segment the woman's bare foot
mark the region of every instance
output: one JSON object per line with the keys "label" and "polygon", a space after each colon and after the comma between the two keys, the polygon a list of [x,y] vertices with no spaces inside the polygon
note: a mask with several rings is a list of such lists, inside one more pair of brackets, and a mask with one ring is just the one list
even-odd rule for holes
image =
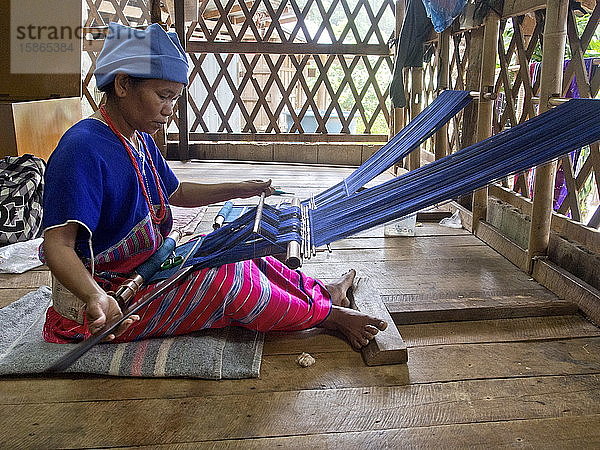
{"label": "woman's bare foot", "polygon": [[333,305],[346,307],[350,307],[350,302],[347,296],[347,292],[350,287],[352,287],[356,274],[356,270],[351,269],[341,277],[337,280],[330,284],[324,284],[330,294],[332,301]]}
{"label": "woman's bare foot", "polygon": [[355,310],[334,305],[330,314],[326,320],[321,325],[321,327],[341,332],[355,349],[358,350],[367,345],[374,337],[378,332],[386,329],[388,324],[382,320]]}

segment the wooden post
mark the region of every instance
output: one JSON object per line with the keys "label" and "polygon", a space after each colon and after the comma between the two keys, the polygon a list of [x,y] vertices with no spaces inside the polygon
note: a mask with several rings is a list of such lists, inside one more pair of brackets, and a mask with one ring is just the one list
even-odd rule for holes
{"label": "wooden post", "polygon": [[[562,84],[564,54],[567,32],[567,19],[569,0],[554,0],[547,2],[543,41],[542,65],[540,79],[540,94],[539,113],[542,113],[550,108],[548,101],[552,95],[560,96]],[[528,253],[529,259],[529,271],[533,271],[533,258],[546,254],[550,235],[550,227],[553,208],[553,199],[556,168],[555,162],[536,167],[533,207],[532,211]]]}
{"label": "wooden post", "polygon": [[[450,38],[451,30],[447,29],[439,34],[438,49],[438,58],[437,62],[438,68],[438,93],[442,91],[450,88],[450,79],[449,75],[450,63]],[[448,125],[444,124],[435,135],[435,144],[434,151],[436,160],[442,158],[448,154]]]}
{"label": "wooden post", "polygon": [[[164,124],[153,136],[154,140],[162,155],[166,158],[167,154],[167,146],[166,127]],[[151,23],[162,23],[161,0],[151,0],[150,7]]]}
{"label": "wooden post", "polygon": [[[480,89],[481,73],[481,65],[483,48],[484,26],[470,30],[470,45],[468,51],[468,64],[466,69],[465,90],[472,91],[476,91]],[[477,143],[477,125],[478,101],[473,101],[464,109],[463,116],[462,132],[460,137],[459,148],[464,148]]]}
{"label": "wooden post", "polygon": [[161,0],[151,0],[150,5],[151,24],[152,23],[161,23],[162,21],[161,4]]}
{"label": "wooden post", "polygon": [[[483,48],[481,65],[480,92],[482,94],[494,91],[495,73],[497,54],[499,31],[499,16],[491,9],[485,20]],[[480,141],[489,137],[492,135],[492,125],[494,101],[480,96],[478,108],[477,131],[477,140]],[[487,187],[475,191],[473,197],[473,210],[472,223],[473,233],[476,233],[479,221],[486,219],[487,211],[488,192]]]}
{"label": "wooden post", "polygon": [[[423,67],[413,67],[410,69],[411,77],[410,104],[410,116],[412,120],[422,111],[423,83]],[[409,155],[409,170],[414,170],[420,167],[421,151],[421,147],[417,146]]]}
{"label": "wooden post", "polygon": [[[185,86],[182,93],[178,101],[178,117],[179,139],[178,152],[180,161],[186,161],[190,159],[189,154],[189,138],[188,115],[188,90]],[[175,0],[175,28],[185,53],[187,46],[187,40],[185,26],[185,9],[184,0]]]}
{"label": "wooden post", "polygon": [[[396,46],[395,44],[396,55],[398,49],[400,36],[405,16],[406,10],[405,0],[396,0],[395,7],[395,20],[396,18],[395,30]],[[393,108],[393,119],[392,135],[395,135],[404,128],[405,124],[404,117],[404,108]]]}

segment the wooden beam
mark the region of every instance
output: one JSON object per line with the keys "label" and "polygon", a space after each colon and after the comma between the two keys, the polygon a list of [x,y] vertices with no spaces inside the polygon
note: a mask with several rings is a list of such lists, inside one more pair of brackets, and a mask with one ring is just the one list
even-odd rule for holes
{"label": "wooden beam", "polygon": [[[191,141],[228,142],[237,142],[241,141],[246,142],[353,142],[386,143],[388,139],[388,135],[368,134],[346,134],[330,133],[326,134],[316,133],[196,133],[194,132],[189,135]],[[179,140],[179,134],[177,133],[168,133],[169,140]]]}
{"label": "wooden beam", "polygon": [[387,45],[373,44],[343,44],[337,43],[327,44],[309,43],[249,42],[210,42],[190,41],[187,46],[187,51],[191,53],[212,53],[235,54],[265,54],[288,55],[313,55],[317,54],[332,55],[339,55],[390,56],[390,50]]}
{"label": "wooden beam", "polygon": [[[396,0],[395,5],[395,33],[396,43],[394,48],[397,55],[397,48],[398,50],[400,36],[406,13],[406,7],[405,0]],[[405,126],[405,113],[404,108],[397,108],[392,106],[393,114],[393,125],[391,128],[391,134],[393,136],[400,132]]]}
{"label": "wooden beam", "polygon": [[[476,91],[480,89],[480,74],[483,49],[483,43],[484,27],[480,27],[470,31],[470,44],[468,48],[467,63],[465,78],[465,90],[472,91]],[[477,126],[478,102],[472,102],[463,109],[462,123],[461,126],[462,130],[457,143],[457,148],[465,148],[477,142]]]}
{"label": "wooden beam", "polygon": [[505,236],[501,232],[491,225],[484,221],[480,221],[479,226],[475,234],[479,238],[522,270],[527,271],[528,269],[528,262],[527,251]]}
{"label": "wooden beam", "polygon": [[[188,88],[184,86],[182,94],[177,101],[178,109],[178,117],[179,141],[178,152],[180,161],[185,161],[189,160],[189,136],[188,113]],[[175,0],[174,6],[175,16],[175,28],[184,52],[185,54],[187,52],[186,45],[187,39],[186,34],[185,11],[185,4],[184,0]]]}
{"label": "wooden beam", "polygon": [[[422,110],[423,96],[423,73],[424,75],[423,67],[410,67],[411,84],[410,95],[409,97],[410,101],[410,112],[411,120],[420,114]],[[409,170],[415,170],[421,166],[421,146],[417,146],[409,155]]]}
{"label": "wooden beam", "polygon": [[578,309],[577,305],[569,301],[557,299],[555,295],[542,288],[534,292],[523,292],[501,296],[496,295],[492,298],[486,295],[474,296],[461,296],[457,298],[427,298],[406,300],[402,295],[384,295],[383,299],[395,322],[398,326],[441,322],[494,320],[529,317],[556,316],[572,315],[577,313]]}
{"label": "wooden beam", "polygon": [[547,1],[545,0],[505,0],[503,6],[502,15],[502,19],[506,19],[512,17],[526,14],[526,13],[545,8]]}
{"label": "wooden beam", "polygon": [[[450,42],[451,30],[447,29],[439,34],[438,55],[438,90],[450,89],[450,78],[449,74],[450,68]],[[446,156],[448,152],[448,125],[446,122],[438,131],[435,136],[434,145],[435,159],[437,160]]]}
{"label": "wooden beam", "polygon": [[351,300],[355,308],[362,312],[384,320],[389,324],[385,331],[380,331],[375,337],[362,351],[365,362],[369,366],[406,363],[408,359],[407,348],[394,322],[382,300],[380,295],[369,278],[363,277],[356,280],[354,289],[351,294]]}
{"label": "wooden beam", "polygon": [[[563,65],[567,32],[567,16],[569,9],[569,0],[556,0],[549,3],[546,12],[543,42],[542,66],[540,80],[540,94],[539,115],[551,108],[547,100],[553,96],[560,96],[562,89]],[[552,162],[536,168],[534,197],[529,242],[529,271],[533,270],[533,258],[546,254],[549,241],[553,203],[554,188],[556,169],[556,162]]]}
{"label": "wooden beam", "polygon": [[584,314],[596,324],[600,324],[600,291],[596,289],[550,261],[546,257],[541,257],[534,260],[533,271],[533,276],[538,282],[546,287],[560,297],[577,304]]}
{"label": "wooden beam", "polygon": [[154,23],[161,23],[162,21],[161,2],[160,0],[151,0],[150,2],[150,6],[151,22]]}

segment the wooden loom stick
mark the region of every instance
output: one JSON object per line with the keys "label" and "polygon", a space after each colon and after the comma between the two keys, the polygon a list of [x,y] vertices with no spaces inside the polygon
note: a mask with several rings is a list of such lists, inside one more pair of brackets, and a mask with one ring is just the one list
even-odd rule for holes
{"label": "wooden loom stick", "polygon": [[95,345],[102,341],[111,334],[128,318],[156,298],[161,295],[186,276],[194,269],[194,266],[189,266],[180,270],[163,282],[157,290],[147,294],[128,308],[118,320],[111,322],[99,333],[88,338],[80,343],[71,351],[62,357],[43,372],[45,373],[56,373],[63,372]]}
{"label": "wooden loom stick", "polygon": [[256,214],[253,229],[253,233],[257,233],[260,227],[260,222],[262,218],[263,211],[266,194],[265,192],[262,192],[260,196],[259,202],[257,206]]}
{"label": "wooden loom stick", "polygon": [[[162,282],[155,291],[148,293],[139,300],[131,305],[123,312],[121,317],[113,322],[109,322],[101,332],[88,338],[77,345],[73,350],[66,354],[44,371],[46,373],[56,373],[64,371],[94,346],[102,341],[111,334],[128,318],[137,312],[143,307],[161,295],[186,276],[194,269],[193,265],[181,269],[176,272],[170,277]],[[181,265],[183,266],[188,259],[195,251],[202,239],[197,240],[185,257]],[[136,288],[132,293],[128,291],[128,298],[132,298],[137,290]],[[142,282],[135,286],[139,288]]]}

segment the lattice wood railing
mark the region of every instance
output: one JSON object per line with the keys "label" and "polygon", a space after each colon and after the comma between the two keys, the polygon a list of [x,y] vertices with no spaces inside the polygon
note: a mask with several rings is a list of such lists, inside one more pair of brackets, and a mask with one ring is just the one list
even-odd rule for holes
{"label": "lattice wood railing", "polygon": [[[542,52],[544,21],[544,9],[524,15],[501,20],[498,47],[498,65],[496,73],[495,91],[499,96],[496,102],[493,127],[495,133],[520,123],[537,114],[539,87],[539,63]],[[561,159],[557,176],[555,207],[556,211],[596,228],[600,225],[600,215],[598,194],[600,183],[600,151],[597,143]],[[600,85],[600,52],[598,48],[599,36],[600,7],[594,2],[585,2],[589,9],[581,8],[569,12],[567,24],[569,61],[565,61],[563,97],[573,96],[573,87],[576,85],[579,97],[597,98]],[[473,58],[480,57],[480,43],[484,30],[480,27],[453,34],[450,53],[450,77],[452,89],[479,90],[479,62]],[[477,111],[474,104],[451,121],[448,130],[449,151],[454,151],[475,142]],[[424,90],[425,104],[429,103],[438,92],[437,80],[439,60],[435,49],[434,56],[424,69]],[[533,171],[504,180],[503,184],[528,197],[532,196]],[[596,46],[597,57],[583,57],[592,45]],[[426,44],[437,46],[439,36]],[[431,152],[432,144],[427,143],[425,148]]]}
{"label": "lattice wood railing", "polygon": [[[462,30],[451,34],[449,57],[445,62],[440,56],[439,35],[426,43],[427,49],[426,54],[431,55],[430,59],[424,63],[424,74],[423,93],[424,105],[430,104],[439,92],[439,64],[449,64],[449,89],[458,90],[478,90],[478,78],[476,81],[477,85],[473,85],[473,76],[469,72],[470,47],[472,30]],[[449,123],[447,136],[448,146],[448,153],[455,152],[471,142],[465,142],[464,133],[470,133],[469,129],[473,124],[472,120],[465,121],[465,112],[460,111]],[[433,154],[433,140],[429,140],[425,145],[425,150]],[[444,138],[440,135],[436,135],[435,139]]]}
{"label": "lattice wood railing", "polygon": [[190,79],[191,139],[222,140],[225,132],[227,140],[296,140],[293,134],[302,134],[304,140],[334,141],[339,140],[386,140],[389,120],[388,86],[393,68],[388,42],[394,27],[393,0],[317,0],[261,1],[217,0],[213,3],[201,2],[198,20],[192,23],[188,32],[188,48],[194,67]]}
{"label": "lattice wood railing", "polygon": [[[188,121],[191,140],[298,140],[298,134],[306,141],[387,141],[390,112],[388,90],[392,69],[392,59],[389,41],[395,25],[393,0],[201,0],[199,4],[199,12],[187,28],[187,48],[193,68],[190,75]],[[86,0],[88,11],[86,27],[105,26],[110,20],[130,25],[144,25],[150,22],[150,0]],[[84,66],[83,92],[90,109],[97,107],[99,95],[95,90],[92,75],[97,54],[103,44],[101,39],[85,41],[86,59]],[[169,131],[177,131],[174,116],[170,122]],[[170,16],[164,13],[162,19],[170,23]]]}
{"label": "lattice wood railing", "polygon": [[[499,68],[497,72],[496,91],[500,93],[494,119],[494,131],[498,132],[505,128],[521,123],[537,113],[537,96],[539,92],[539,64],[543,42],[544,9],[527,15],[514,17],[501,22],[498,47],[499,57]],[[597,228],[600,222],[600,213],[598,213],[598,188],[600,184],[600,153],[597,143],[560,159],[555,190],[555,209],[560,213]],[[594,9],[587,14],[585,10],[570,11],[567,19],[569,61],[565,63],[563,90],[563,97],[573,96],[573,86],[577,86],[578,97],[597,98],[600,82],[600,70],[595,70],[593,66],[600,63],[600,59],[588,58],[587,67],[584,55],[594,38],[598,43],[598,25],[600,18],[600,5],[596,4]],[[516,192],[528,197],[532,196],[533,171],[515,176],[513,187]],[[578,31],[578,22],[583,32]],[[588,78],[590,73],[594,74],[592,79]]]}

